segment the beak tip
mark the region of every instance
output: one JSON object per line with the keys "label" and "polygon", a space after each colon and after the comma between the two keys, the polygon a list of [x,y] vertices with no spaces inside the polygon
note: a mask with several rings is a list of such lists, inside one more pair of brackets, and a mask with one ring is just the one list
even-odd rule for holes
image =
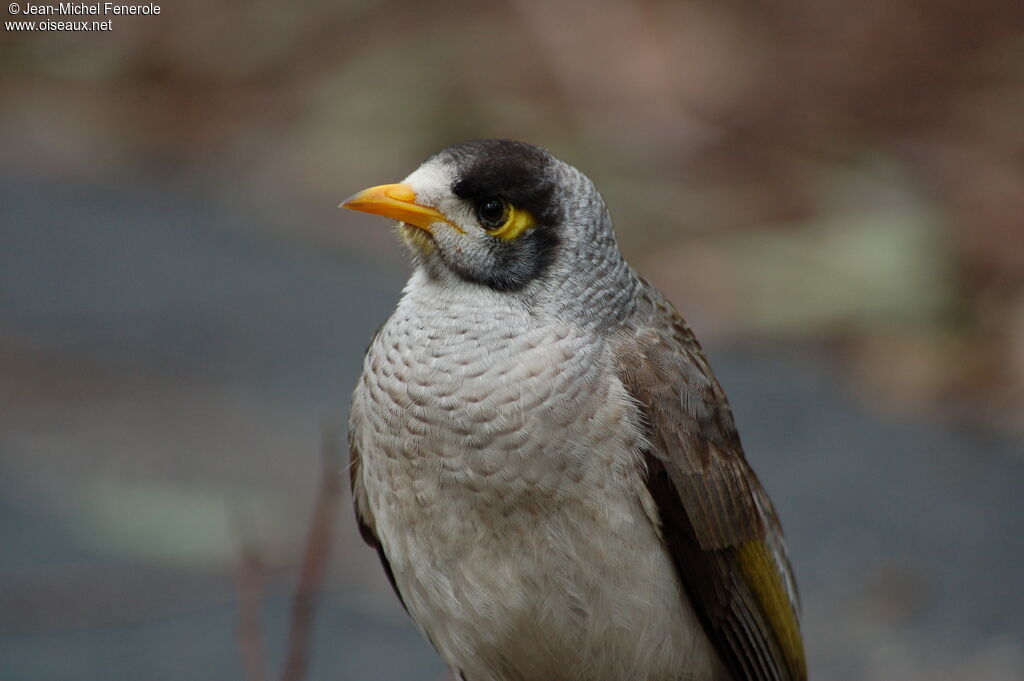
{"label": "beak tip", "polygon": [[408,184],[392,184],[371,187],[348,197],[338,207],[373,214],[411,224],[429,232],[432,224],[436,222],[448,222],[447,218],[436,209],[416,202],[416,193]]}

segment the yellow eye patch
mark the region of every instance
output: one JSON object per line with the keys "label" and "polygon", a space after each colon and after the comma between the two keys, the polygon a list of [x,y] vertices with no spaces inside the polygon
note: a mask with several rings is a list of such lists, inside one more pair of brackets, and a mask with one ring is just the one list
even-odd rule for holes
{"label": "yellow eye patch", "polygon": [[525,232],[536,225],[536,221],[532,214],[525,210],[510,205],[507,206],[505,219],[503,224],[495,228],[488,230],[488,233],[495,237],[505,241],[512,241],[518,238]]}

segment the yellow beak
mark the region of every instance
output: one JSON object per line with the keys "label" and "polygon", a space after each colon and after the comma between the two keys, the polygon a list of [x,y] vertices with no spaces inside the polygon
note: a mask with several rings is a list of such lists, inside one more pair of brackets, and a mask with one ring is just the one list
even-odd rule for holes
{"label": "yellow beak", "polygon": [[457,228],[445,215],[435,209],[416,202],[416,192],[407,184],[389,184],[376,186],[366,189],[350,197],[341,203],[339,207],[355,210],[391,218],[420,228],[432,234],[431,226],[438,222],[445,222]]}

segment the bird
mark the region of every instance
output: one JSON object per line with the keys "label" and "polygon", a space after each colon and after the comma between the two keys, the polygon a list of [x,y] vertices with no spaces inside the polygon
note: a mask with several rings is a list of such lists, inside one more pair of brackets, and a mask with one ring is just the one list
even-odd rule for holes
{"label": "bird", "polygon": [[663,294],[634,270],[622,256],[605,202],[589,178],[545,149],[519,141],[488,139],[454,144],[431,156],[401,183],[373,186],[346,199],[341,207],[398,220],[397,231],[412,256],[412,272],[394,312],[373,337],[352,397],[349,425],[350,479],[356,518],[362,538],[375,549],[400,603],[459,680],[474,681],[804,681],[807,677],[797,590],[776,510],[744,455],[728,401],[691,329]]}

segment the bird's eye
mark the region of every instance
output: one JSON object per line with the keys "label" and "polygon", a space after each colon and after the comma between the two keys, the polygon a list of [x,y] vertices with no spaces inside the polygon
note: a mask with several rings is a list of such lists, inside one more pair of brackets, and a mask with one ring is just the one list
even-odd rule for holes
{"label": "bird's eye", "polygon": [[478,204],[476,211],[477,217],[482,225],[488,229],[493,229],[501,227],[506,223],[509,212],[508,204],[503,200],[495,198],[485,200]]}
{"label": "bird's eye", "polygon": [[528,230],[535,226],[536,222],[531,213],[524,209],[518,208],[499,198],[487,198],[477,203],[475,207],[477,219],[491,237],[504,241],[512,241],[518,238]]}

